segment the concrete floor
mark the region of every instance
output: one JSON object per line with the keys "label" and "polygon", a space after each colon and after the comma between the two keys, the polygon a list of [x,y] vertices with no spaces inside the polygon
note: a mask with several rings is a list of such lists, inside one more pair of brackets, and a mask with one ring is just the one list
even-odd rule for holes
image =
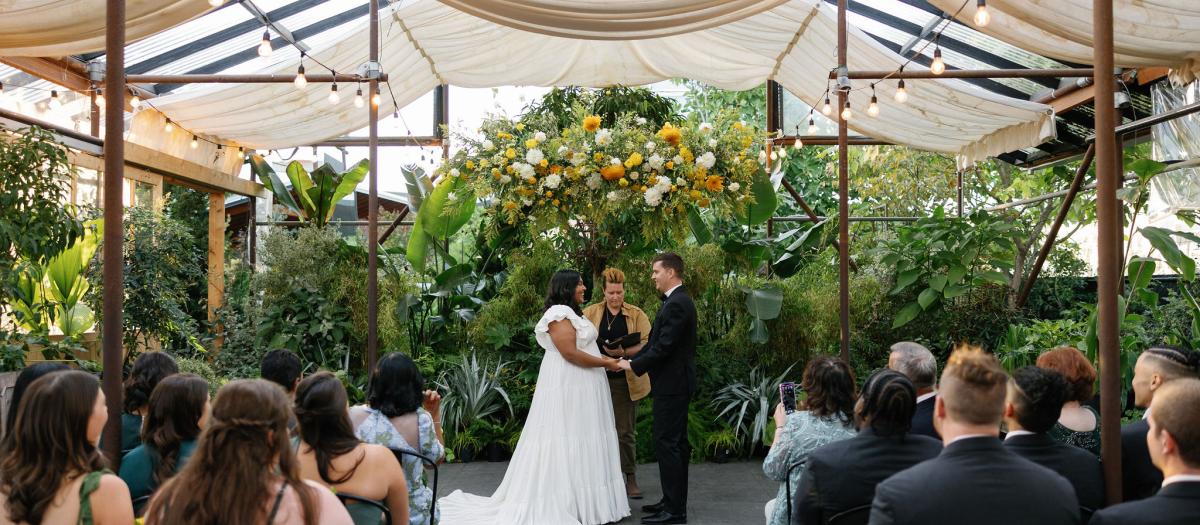
{"label": "concrete floor", "polygon": [[[762,474],[761,461],[720,464],[692,464],[689,469],[688,525],[740,525],[765,523],[763,509],[766,502],[775,496],[779,484],[769,480]],[[439,498],[459,489],[478,495],[490,495],[501,482],[508,463],[473,462],[465,464],[447,464],[441,466],[438,493]],[[657,502],[661,497],[657,463],[638,465],[638,482],[646,496],[641,500],[630,500],[632,515],[618,523],[625,525],[640,524],[642,505]]]}

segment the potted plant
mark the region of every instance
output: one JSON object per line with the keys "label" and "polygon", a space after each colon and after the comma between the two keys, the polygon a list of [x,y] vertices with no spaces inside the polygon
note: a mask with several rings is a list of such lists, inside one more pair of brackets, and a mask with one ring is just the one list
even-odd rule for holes
{"label": "potted plant", "polygon": [[725,428],[718,431],[708,434],[705,439],[705,448],[711,452],[712,456],[712,461],[716,463],[726,463],[737,457],[738,451],[742,446],[741,440],[734,430]]}
{"label": "potted plant", "polygon": [[515,420],[510,419],[501,424],[490,421],[480,421],[482,428],[486,429],[480,440],[485,443],[484,452],[489,462],[500,462],[508,460],[511,456],[511,452],[515,447],[516,440],[512,439],[514,432],[519,436],[519,430]]}
{"label": "potted plant", "polygon": [[481,442],[476,432],[477,424],[472,424],[466,428],[455,432],[449,441],[450,447],[455,451],[456,457],[464,463],[468,463],[474,461],[477,454],[482,447]]}

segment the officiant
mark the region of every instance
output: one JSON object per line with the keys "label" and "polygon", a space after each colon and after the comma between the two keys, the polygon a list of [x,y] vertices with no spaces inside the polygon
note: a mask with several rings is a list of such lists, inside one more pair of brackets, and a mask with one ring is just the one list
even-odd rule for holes
{"label": "officiant", "polygon": [[[603,271],[604,289],[604,301],[589,306],[583,310],[584,317],[593,323],[598,329],[597,343],[603,354],[618,358],[633,358],[643,347],[649,338],[651,325],[645,312],[636,306],[625,302],[625,275],[620,269],[608,268]],[[625,370],[616,372],[607,372],[612,400],[619,445],[621,467],[625,476],[627,494],[631,498],[639,500],[642,496],[635,477],[636,461],[636,429],[637,401],[647,396],[650,391],[649,375],[638,376]]]}

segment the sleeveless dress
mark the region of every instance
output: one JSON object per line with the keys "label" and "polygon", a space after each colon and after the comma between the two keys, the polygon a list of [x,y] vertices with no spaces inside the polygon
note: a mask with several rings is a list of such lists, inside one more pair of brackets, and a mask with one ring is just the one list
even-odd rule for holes
{"label": "sleeveless dress", "polygon": [[537,341],[545,351],[528,417],[504,479],[490,498],[456,491],[440,500],[441,525],[594,525],[618,521],[631,514],[619,458],[618,444],[608,382],[604,369],[579,367],[566,361],[555,347],[548,332],[550,322],[568,319],[575,329],[577,347],[588,354],[601,356],[595,341],[598,334],[596,327],[566,306],[556,305],[548,309],[535,327]]}
{"label": "sleeveless dress", "polygon": [[[362,442],[386,446],[387,448],[413,451],[435,460],[442,458],[445,446],[438,440],[432,416],[422,408],[417,408],[418,424],[418,442],[415,446],[408,443],[387,417],[381,411],[368,407],[356,407],[352,410],[363,410],[368,415],[355,431],[356,435]],[[430,514],[434,495],[430,485],[431,481],[429,473],[420,459],[407,455],[403,456],[402,467],[406,478],[409,494],[410,525],[428,525],[442,522],[439,518]],[[440,506],[436,509],[440,515]]]}

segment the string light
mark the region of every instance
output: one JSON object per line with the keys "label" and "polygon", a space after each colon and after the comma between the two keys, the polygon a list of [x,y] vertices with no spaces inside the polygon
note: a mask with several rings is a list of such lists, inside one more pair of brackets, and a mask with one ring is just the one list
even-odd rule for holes
{"label": "string light", "polygon": [[974,17],[975,24],[979,27],[986,27],[990,21],[990,16],[986,4],[986,0],[977,0],[977,8]]}
{"label": "string light", "polygon": [[830,101],[829,95],[826,95],[822,109],[822,114],[829,117],[832,113],[832,107]]}
{"label": "string light", "polygon": [[817,130],[817,127],[813,118],[810,116],[808,128],[807,130],[809,135],[815,134]]}
{"label": "string light", "polygon": [[215,7],[219,7],[223,4],[223,0],[209,0],[209,2],[210,6]]}
{"label": "string light", "polygon": [[365,104],[362,91],[361,84],[357,88],[355,97],[353,103],[356,108],[363,108]]}
{"label": "string light", "polygon": [[939,47],[935,47],[933,58],[930,68],[931,73],[935,75],[940,75],[945,72],[946,66],[942,58],[942,54]]}
{"label": "string light", "polygon": [[903,79],[900,79],[897,85],[897,89],[894,95],[894,100],[898,103],[904,104],[908,99],[908,95],[905,87],[905,83]]}
{"label": "string light", "polygon": [[139,109],[141,104],[141,100],[136,91],[131,90],[132,96],[130,100],[130,106],[135,110]]}
{"label": "string light", "polygon": [[164,128],[164,132],[168,134],[172,133],[174,129],[174,124],[171,119],[167,118],[165,122]]}
{"label": "string light", "polygon": [[272,53],[273,49],[270,40],[269,30],[264,30],[263,38],[258,48],[258,55],[261,57],[267,57]]}
{"label": "string light", "polygon": [[96,87],[95,92],[95,105],[99,108],[105,108],[105,100],[102,89]]}
{"label": "string light", "polygon": [[843,120],[849,121],[853,116],[851,108],[851,104],[848,98],[840,115]]}
{"label": "string light", "polygon": [[50,109],[59,109],[62,104],[57,91],[52,89],[50,99],[48,105]]}
{"label": "string light", "polygon": [[375,91],[371,98],[371,102],[374,107],[379,107],[381,100],[381,95],[379,87],[377,86]]}
{"label": "string light", "polygon": [[307,80],[305,76],[305,69],[303,64],[303,60],[305,56],[305,53],[301,52],[300,57],[300,62],[297,74],[294,80],[294,84],[297,89],[304,89],[307,84]]}
{"label": "string light", "polygon": [[880,110],[879,109],[877,97],[875,93],[875,88],[873,82],[871,85],[872,95],[867,110],[868,115],[872,117],[878,116]]}
{"label": "string light", "polygon": [[199,145],[197,137],[193,134],[192,137],[190,144],[190,148],[193,149],[197,149]]}
{"label": "string light", "polygon": [[803,143],[800,137],[799,124],[797,123],[796,128],[795,136],[796,138],[793,144],[793,151],[799,151],[803,147]]}
{"label": "string light", "polygon": [[328,97],[329,102],[334,105],[338,104],[340,101],[340,97],[338,93],[338,88],[336,83],[333,83]]}

